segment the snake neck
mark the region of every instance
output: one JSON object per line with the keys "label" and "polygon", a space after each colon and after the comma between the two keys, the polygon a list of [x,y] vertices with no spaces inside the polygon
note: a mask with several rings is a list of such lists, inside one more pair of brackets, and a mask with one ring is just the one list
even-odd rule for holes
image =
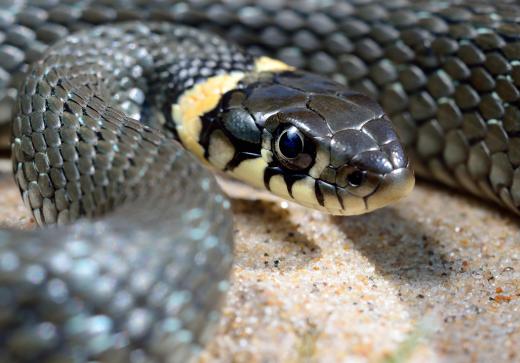
{"label": "snake neck", "polygon": [[[243,160],[255,157],[260,157],[261,149],[261,131],[263,123],[257,124],[251,115],[245,109],[239,114],[222,116],[222,110],[233,107],[233,102],[238,102],[230,97],[233,91],[241,90],[264,77],[271,78],[274,73],[294,70],[294,68],[280,61],[265,56],[253,59],[247,71],[234,69],[229,71],[221,70],[216,74],[203,79],[199,79],[196,83],[169,97],[173,102],[168,113],[168,101],[164,113],[167,119],[166,124],[174,133],[183,146],[194,154],[203,162],[219,170],[225,171],[236,168]],[[253,184],[258,185],[262,179],[261,175],[259,179],[255,178]],[[260,171],[266,169],[261,166]]]}

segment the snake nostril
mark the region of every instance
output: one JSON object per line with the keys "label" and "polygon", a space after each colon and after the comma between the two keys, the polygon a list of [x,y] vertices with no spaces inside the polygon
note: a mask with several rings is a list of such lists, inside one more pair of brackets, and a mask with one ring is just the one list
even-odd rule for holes
{"label": "snake nostril", "polygon": [[347,180],[349,185],[354,188],[358,187],[362,185],[366,177],[366,174],[362,171],[357,170],[347,175]]}

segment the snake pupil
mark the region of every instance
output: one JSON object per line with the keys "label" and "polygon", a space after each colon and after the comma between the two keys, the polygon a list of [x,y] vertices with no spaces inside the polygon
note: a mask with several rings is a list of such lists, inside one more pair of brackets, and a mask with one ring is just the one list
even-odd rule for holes
{"label": "snake pupil", "polygon": [[359,187],[364,181],[365,177],[365,173],[362,173],[364,172],[357,170],[359,171],[355,171],[349,174],[347,177],[348,184],[352,187]]}
{"label": "snake pupil", "polygon": [[303,150],[303,140],[299,132],[295,127],[291,127],[283,132],[279,139],[278,145],[280,151],[283,156],[289,159],[293,159],[297,157]]}

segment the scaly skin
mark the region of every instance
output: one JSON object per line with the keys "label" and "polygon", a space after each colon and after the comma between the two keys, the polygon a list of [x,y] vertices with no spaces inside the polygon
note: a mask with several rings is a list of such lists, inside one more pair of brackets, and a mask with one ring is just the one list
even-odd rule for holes
{"label": "scaly skin", "polygon": [[[95,216],[125,202],[101,222],[84,222],[64,230],[39,232],[38,237],[20,232],[1,232],[0,274],[6,314],[2,315],[1,355],[8,360],[44,361],[72,355],[79,360],[96,359],[128,361],[141,354],[154,361],[182,360],[194,354],[212,327],[224,285],[214,282],[227,277],[231,261],[231,241],[227,205],[209,175],[203,171],[168,138],[129,119],[81,88],[83,80],[78,79],[69,95],[94,122],[107,118],[115,121],[103,135],[111,142],[92,154],[85,144],[84,155],[99,155],[113,173],[95,180],[110,191],[107,197],[79,177],[72,183],[76,173],[69,160],[78,168],[89,168],[89,160],[79,159],[67,145],[70,136],[59,135],[62,153],[53,160],[40,156],[27,166],[23,165],[25,154],[38,154],[41,140],[22,141],[27,128],[37,131],[40,119],[28,117],[41,103],[20,103],[22,116],[15,124],[14,158],[19,161],[15,169],[26,200],[39,222],[68,221],[82,215]],[[378,100],[391,118],[412,155],[418,174],[493,200],[518,213],[520,204],[520,118],[518,109],[520,44],[517,6],[492,2],[412,2],[388,1],[339,2],[333,5],[291,2],[228,3],[202,2],[171,4],[122,2],[116,6],[87,1],[75,6],[55,4],[33,6],[17,2],[0,10],[0,87],[5,94],[2,110],[4,120],[12,118],[8,101],[14,97],[26,64],[39,58],[49,45],[79,28],[121,20],[158,19],[198,25],[220,33],[254,51],[264,51],[297,66],[326,74]],[[42,174],[56,161],[65,177],[56,172],[55,178],[72,198],[54,197],[55,204],[46,202],[48,180]],[[60,121],[87,141],[91,135],[68,116],[60,114]],[[81,205],[74,198],[78,185],[93,192]],[[214,212],[209,226],[199,219],[201,210]],[[153,188],[154,182],[174,181],[162,189]],[[180,183],[189,184],[193,191],[175,189]],[[125,151],[117,156],[111,155],[114,145]],[[133,99],[123,105],[132,114]],[[58,105],[75,114],[75,106]],[[187,195],[197,195],[199,200],[181,199]],[[208,188],[218,197],[206,198]],[[101,244],[110,235],[113,244]],[[95,118],[85,112],[89,108],[95,111]],[[44,77],[35,70],[35,80]],[[158,241],[152,250],[148,241]],[[125,146],[131,138],[133,148]],[[171,277],[167,285],[159,283]],[[48,92],[44,86],[37,92]],[[38,239],[45,243],[29,243]]]}
{"label": "scaly skin", "polygon": [[[213,53],[222,48],[222,41],[193,29],[171,26],[167,24],[144,25],[133,23],[122,27],[101,28],[66,38],[31,67],[20,93],[18,112],[13,124],[13,155],[14,173],[25,203],[31,210],[38,224],[67,224],[88,216],[71,225],[29,232],[0,232],[0,270],[1,318],[0,359],[4,361],[87,361],[98,360],[128,362],[140,358],[157,362],[169,361],[184,362],[197,353],[216,325],[232,262],[233,243],[229,202],[221,193],[212,175],[164,131],[146,126],[121,112],[118,104],[130,114],[144,110],[147,76],[153,75],[156,85],[167,83],[168,76],[151,70],[169,63],[178,64],[177,56],[185,53],[181,40]],[[174,48],[179,52],[162,54],[160,50]],[[170,42],[170,48],[164,48],[165,42]]]}

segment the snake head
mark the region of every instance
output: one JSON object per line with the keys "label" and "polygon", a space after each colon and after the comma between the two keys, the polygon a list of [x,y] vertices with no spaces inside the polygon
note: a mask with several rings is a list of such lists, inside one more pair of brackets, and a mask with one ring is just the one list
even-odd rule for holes
{"label": "snake head", "polygon": [[[273,94],[280,94],[280,101],[284,98],[287,104],[277,112],[267,117],[264,126],[264,147],[270,150],[272,156],[269,166],[283,170],[284,179],[288,188],[292,187],[292,197],[302,204],[340,215],[359,214],[382,207],[407,195],[414,185],[414,176],[405,153],[391,122],[377,103],[364,95],[348,91],[344,86],[321,77],[303,72],[287,72],[275,75],[276,92],[272,90]],[[298,181],[309,189],[306,193],[301,189],[299,195],[295,196],[295,186]],[[304,94],[305,100],[294,94],[293,91]]]}
{"label": "snake head", "polygon": [[[250,79],[243,79],[241,87],[225,95],[224,107],[219,107],[219,118],[234,120],[232,128],[227,127],[235,146],[233,163],[227,163],[227,169],[233,175],[252,184],[263,187],[280,196],[308,207],[339,215],[361,214],[384,206],[407,195],[414,186],[414,176],[405,153],[391,122],[377,103],[364,95],[350,91],[344,86],[323,77],[300,71],[284,71],[280,72],[263,72]],[[255,142],[246,143],[238,139],[246,140],[247,136]],[[223,129],[232,122],[223,122]]]}

